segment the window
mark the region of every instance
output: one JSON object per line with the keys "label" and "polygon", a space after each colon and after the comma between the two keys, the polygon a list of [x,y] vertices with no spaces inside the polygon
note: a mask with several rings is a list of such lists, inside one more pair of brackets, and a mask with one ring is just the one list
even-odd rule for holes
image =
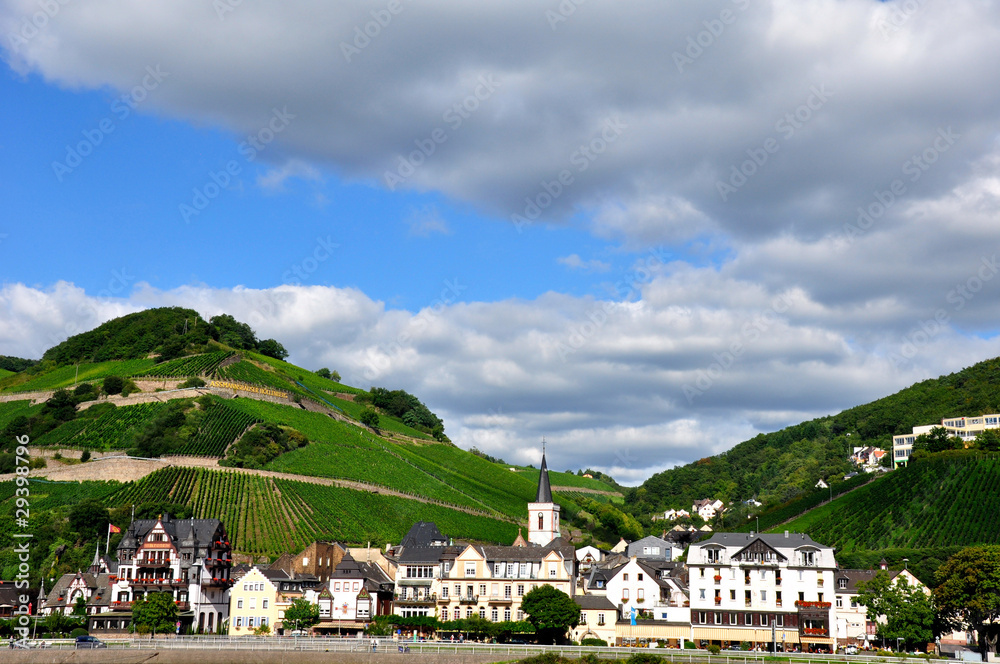
{"label": "window", "polygon": [[502,571],[502,564],[500,563],[495,563],[494,568],[494,576],[500,577],[499,576],[501,575]]}
{"label": "window", "polygon": [[836,608],[843,608],[843,599],[840,597],[836,597]]}
{"label": "window", "polygon": [[359,590],[359,582],[355,581],[353,584],[353,586],[352,590],[355,591]]}
{"label": "window", "polygon": [[557,570],[554,566],[549,569],[549,575],[552,579],[553,578],[557,576]]}
{"label": "window", "polygon": [[627,602],[629,598],[629,589],[627,588],[623,588],[622,591],[622,597],[623,601]]}
{"label": "window", "polygon": [[761,602],[765,602],[767,601],[767,597],[766,590],[761,590],[760,593]]}
{"label": "window", "polygon": [[767,577],[767,570],[761,570],[760,575],[760,577],[762,581],[766,581]]}
{"label": "window", "polygon": [[456,607],[453,612],[454,620],[460,620],[461,616],[460,608]]}
{"label": "window", "polygon": [[474,592],[474,586],[470,584],[470,585],[467,586],[467,595],[468,597],[472,597],[475,593]]}
{"label": "window", "polygon": [[602,627],[605,623],[605,614],[603,613],[599,613],[598,616],[598,625]]}
{"label": "window", "polygon": [[524,584],[518,584],[517,587],[517,595],[518,597],[522,597],[525,593],[525,588]]}
{"label": "window", "polygon": [[527,564],[523,563],[519,565],[519,576],[523,577],[527,575]]}
{"label": "window", "polygon": [[493,622],[497,622],[498,620],[498,609],[494,606],[491,611],[491,616],[490,620]]}
{"label": "window", "polygon": [[250,598],[249,607],[251,609],[256,609],[256,598]]}
{"label": "window", "polygon": [[626,583],[629,579],[629,574],[627,573],[623,573],[623,581],[626,581]]}
{"label": "window", "polygon": [[237,617],[236,620],[236,626],[237,628],[241,628],[242,626],[242,621],[243,621],[242,617]]}
{"label": "window", "polygon": [[780,591],[776,591],[776,605],[778,606],[782,606],[782,592]]}
{"label": "window", "polygon": [[267,609],[268,607],[268,599],[264,598],[262,602],[262,609]]}
{"label": "window", "polygon": [[703,600],[706,599],[706,590],[704,589],[700,589],[699,592],[700,594],[699,599]]}
{"label": "window", "polygon": [[259,623],[262,627],[268,624],[268,619],[266,616],[260,618]]}
{"label": "window", "polygon": [[504,611],[504,621],[510,621],[511,619],[511,610],[508,606]]}
{"label": "window", "polygon": [[722,623],[722,614],[719,612],[715,612],[714,615],[714,624],[719,625],[723,624]]}
{"label": "window", "polygon": [[701,611],[703,612],[699,612],[699,621],[702,625],[707,623],[707,619],[706,612]]}
{"label": "window", "polygon": [[706,549],[707,559],[709,563],[719,563],[719,549]]}
{"label": "window", "polygon": [[339,582],[335,582],[334,585],[334,592],[340,592],[341,590],[341,583]]}
{"label": "window", "polygon": [[486,612],[485,607],[480,607],[479,610],[479,616],[482,620],[486,618]]}
{"label": "window", "polygon": [[517,620],[520,621],[524,619],[524,614],[523,610],[519,609],[517,613]]}
{"label": "window", "polygon": [[476,574],[476,567],[475,563],[467,563],[465,567],[465,576],[470,577],[474,577]]}
{"label": "window", "polygon": [[746,613],[744,617],[745,621],[744,624],[747,626],[752,626],[753,624],[753,614],[749,613]]}
{"label": "window", "polygon": [[783,615],[781,614],[777,614],[776,619],[776,626],[779,627],[783,627]]}
{"label": "window", "polygon": [[543,517],[542,513],[538,513],[537,517],[538,521],[538,530],[543,530],[544,526],[543,523]]}
{"label": "window", "polygon": [[643,573],[638,573],[637,575],[637,579],[638,581],[642,581],[644,580],[644,576]]}
{"label": "window", "polygon": [[822,593],[818,593],[818,600],[819,602],[823,602],[824,600],[824,594]]}
{"label": "window", "polygon": [[737,623],[737,614],[735,613],[730,613],[729,616],[729,624],[732,625],[736,625]]}
{"label": "window", "polygon": [[491,596],[494,597],[498,596],[499,592],[499,587],[497,583],[493,583],[492,585],[491,583]]}
{"label": "window", "polygon": [[804,592],[799,592],[798,595],[798,600],[801,601],[805,601]]}
{"label": "window", "polygon": [[838,587],[841,589],[847,589],[848,579],[844,578],[840,578],[842,579],[838,579]]}
{"label": "window", "polygon": [[644,601],[644,589],[642,588],[638,588],[637,591],[637,601]]}
{"label": "window", "polygon": [[448,598],[449,596],[449,589],[447,585],[442,585],[442,598]]}
{"label": "window", "polygon": [[510,599],[511,597],[511,591],[512,589],[510,585],[505,585],[504,588],[504,598],[506,599]]}
{"label": "window", "polygon": [[471,618],[473,614],[473,611],[471,607],[468,607],[466,611],[466,618]]}
{"label": "window", "polygon": [[454,584],[454,594],[459,597],[461,596],[461,584]]}
{"label": "window", "polygon": [[242,609],[243,607],[243,599],[238,599],[237,603],[237,607],[238,609]]}
{"label": "window", "polygon": [[730,594],[729,600],[735,601],[736,597],[736,591],[733,589],[729,590]]}
{"label": "window", "polygon": [[480,584],[479,587],[479,594],[485,596],[486,594],[486,584]]}

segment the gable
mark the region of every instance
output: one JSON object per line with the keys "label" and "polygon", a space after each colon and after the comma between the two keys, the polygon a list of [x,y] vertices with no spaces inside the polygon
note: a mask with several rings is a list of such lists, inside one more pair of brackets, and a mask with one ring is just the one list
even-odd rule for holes
{"label": "gable", "polygon": [[772,547],[768,545],[759,538],[755,538],[745,547],[741,549],[731,556],[731,561],[752,562],[787,562],[787,558]]}

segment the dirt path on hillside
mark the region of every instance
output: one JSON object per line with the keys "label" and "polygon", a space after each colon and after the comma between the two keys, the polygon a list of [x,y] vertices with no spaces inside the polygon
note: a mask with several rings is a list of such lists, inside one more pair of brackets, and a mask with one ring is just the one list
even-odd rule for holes
{"label": "dirt path on hillside", "polygon": [[594,489],[569,486],[552,486],[550,490],[558,492],[572,492],[593,494],[597,494],[612,497],[623,497],[623,495],[619,492],[598,490]]}
{"label": "dirt path on hillside", "polygon": [[[66,464],[51,458],[55,451],[51,449],[30,448],[31,456],[46,457],[48,467],[31,470],[28,476],[55,481],[118,481],[123,482],[136,481],[158,470],[170,467],[200,468],[232,473],[243,473],[276,479],[282,479],[343,488],[378,494],[394,496],[429,504],[433,504],[478,516],[513,522],[509,518],[479,510],[389,488],[384,486],[357,481],[309,476],[273,471],[217,466],[218,458],[181,456],[165,457],[158,459],[143,459],[112,453],[102,456],[97,456],[87,463]],[[0,482],[13,481],[15,474],[0,475]]]}

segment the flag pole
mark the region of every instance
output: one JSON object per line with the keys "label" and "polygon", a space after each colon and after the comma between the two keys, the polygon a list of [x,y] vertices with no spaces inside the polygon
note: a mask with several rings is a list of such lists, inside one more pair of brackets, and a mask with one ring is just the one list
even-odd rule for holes
{"label": "flag pole", "polygon": [[111,525],[109,522],[108,526],[108,530],[106,544],[106,555],[108,555],[109,550],[109,546],[111,529]]}

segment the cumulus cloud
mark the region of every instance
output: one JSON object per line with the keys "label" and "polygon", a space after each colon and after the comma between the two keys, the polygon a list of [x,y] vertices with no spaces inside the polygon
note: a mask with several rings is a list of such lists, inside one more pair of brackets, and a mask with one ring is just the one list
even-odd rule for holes
{"label": "cumulus cloud", "polygon": [[557,262],[573,270],[581,270],[587,272],[608,272],[612,266],[608,263],[597,259],[584,260],[577,254],[571,254],[567,256],[557,258]]}

